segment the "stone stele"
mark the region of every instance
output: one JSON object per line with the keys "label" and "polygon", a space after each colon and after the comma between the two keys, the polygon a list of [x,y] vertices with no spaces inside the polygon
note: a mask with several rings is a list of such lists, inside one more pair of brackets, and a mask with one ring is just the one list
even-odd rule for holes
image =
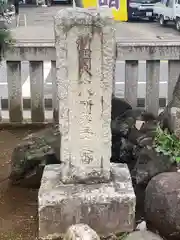
{"label": "stone stele", "polygon": [[42,239],[48,239],[63,236],[70,225],[81,223],[87,224],[101,235],[108,235],[113,232],[123,232],[130,231],[134,228],[135,208],[135,202],[136,202],[129,171],[126,165],[110,165],[111,149],[111,104],[113,80],[115,65],[115,35],[113,18],[110,10],[102,9],[96,10],[90,9],[68,8],[60,11],[55,18],[55,33],[56,63],[57,74],[56,79],[58,93],[59,107],[59,124],[61,135],[61,165],[50,165],[45,168],[39,192],[39,237]]}
{"label": "stone stele", "polygon": [[172,107],[170,110],[170,125],[171,129],[177,137],[178,138],[180,138],[180,108]]}
{"label": "stone stele", "polygon": [[55,18],[55,41],[57,61],[56,60],[57,74],[57,83],[59,102],[59,123],[61,135],[61,160],[65,165],[62,171],[61,178],[62,182],[67,183],[72,183],[76,182],[87,183],[109,181],[110,175],[111,139],[111,131],[110,127],[111,119],[111,106],[112,88],[115,64],[115,36],[114,23],[111,15],[107,10],[101,11],[89,10],[80,8],[74,9],[65,9],[60,11]]}

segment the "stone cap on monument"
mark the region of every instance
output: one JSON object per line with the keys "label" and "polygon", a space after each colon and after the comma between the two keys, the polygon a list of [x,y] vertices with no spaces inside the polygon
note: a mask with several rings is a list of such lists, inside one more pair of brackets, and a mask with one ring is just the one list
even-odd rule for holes
{"label": "stone cap on monument", "polygon": [[55,27],[57,25],[67,26],[71,27],[75,25],[75,26],[80,25],[87,25],[85,26],[93,25],[97,27],[101,27],[109,25],[113,25],[112,24],[114,21],[111,10],[108,8],[96,8],[98,9],[90,8],[82,8],[76,7],[78,8],[70,8],[62,9],[58,12],[54,18],[55,23]]}

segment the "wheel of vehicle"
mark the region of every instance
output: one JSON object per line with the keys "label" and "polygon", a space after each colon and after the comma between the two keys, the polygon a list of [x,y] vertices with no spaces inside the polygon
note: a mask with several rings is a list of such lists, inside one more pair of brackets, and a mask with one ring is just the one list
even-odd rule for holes
{"label": "wheel of vehicle", "polygon": [[162,14],[159,19],[159,22],[161,26],[165,26],[167,22],[168,21],[164,20],[164,16]]}
{"label": "wheel of vehicle", "polygon": [[176,21],[176,30],[179,31],[180,31],[180,18],[177,18]]}

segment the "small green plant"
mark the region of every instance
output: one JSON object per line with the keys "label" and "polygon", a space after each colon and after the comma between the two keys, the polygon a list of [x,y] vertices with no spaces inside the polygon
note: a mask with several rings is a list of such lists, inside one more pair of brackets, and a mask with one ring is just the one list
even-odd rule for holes
{"label": "small green plant", "polygon": [[180,162],[180,140],[174,135],[176,134],[172,134],[166,129],[164,130],[163,131],[159,125],[156,130],[156,135],[154,141],[154,146],[156,151],[163,154],[168,156],[170,157],[172,161]]}
{"label": "small green plant", "polygon": [[120,240],[125,240],[127,238],[128,234],[127,232],[122,232],[124,233],[117,234],[117,239]]}

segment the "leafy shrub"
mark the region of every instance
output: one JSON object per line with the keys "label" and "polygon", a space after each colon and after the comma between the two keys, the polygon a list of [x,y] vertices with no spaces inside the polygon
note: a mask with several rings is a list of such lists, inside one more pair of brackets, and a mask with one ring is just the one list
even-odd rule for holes
{"label": "leafy shrub", "polygon": [[162,130],[159,125],[156,130],[156,135],[154,141],[154,146],[156,151],[163,154],[168,156],[170,157],[172,161],[180,162],[180,140],[174,135],[176,134],[170,134],[167,129],[163,130]]}

